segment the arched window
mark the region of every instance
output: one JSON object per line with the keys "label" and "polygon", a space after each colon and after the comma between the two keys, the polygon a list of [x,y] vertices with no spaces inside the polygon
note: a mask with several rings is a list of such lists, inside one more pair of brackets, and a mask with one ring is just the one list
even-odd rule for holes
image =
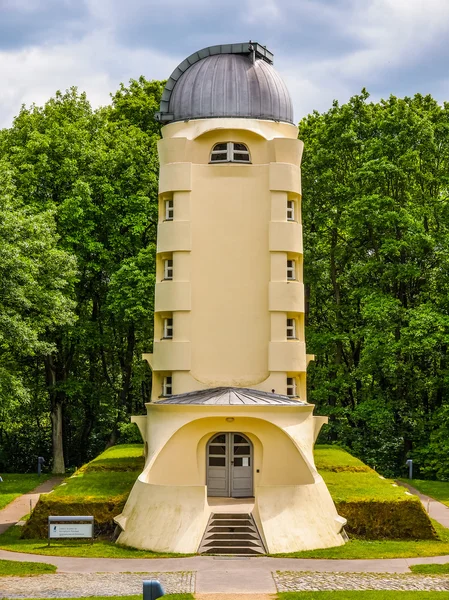
{"label": "arched window", "polygon": [[246,145],[242,143],[232,142],[223,142],[215,145],[212,150],[211,155],[210,162],[216,163],[217,162],[227,162],[250,163],[250,156],[249,151]]}

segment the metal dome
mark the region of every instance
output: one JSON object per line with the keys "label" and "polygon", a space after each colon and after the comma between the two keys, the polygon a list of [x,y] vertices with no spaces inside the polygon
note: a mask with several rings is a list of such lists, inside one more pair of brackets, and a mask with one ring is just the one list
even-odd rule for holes
{"label": "metal dome", "polygon": [[176,121],[194,119],[222,117],[232,117],[265,119],[293,123],[293,112],[291,99],[285,84],[272,66],[272,54],[258,43],[238,44],[206,48],[192,55],[177,67],[168,81],[162,97],[160,112],[155,117],[162,121]]}

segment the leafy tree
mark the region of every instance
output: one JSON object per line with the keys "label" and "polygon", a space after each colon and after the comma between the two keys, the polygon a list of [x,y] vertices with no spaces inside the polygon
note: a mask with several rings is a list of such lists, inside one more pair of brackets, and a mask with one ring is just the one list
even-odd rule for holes
{"label": "leafy tree", "polygon": [[326,114],[314,113],[300,123],[300,137],[306,142],[303,169],[305,249],[305,281],[309,291],[308,348],[318,356],[309,378],[311,400],[331,419],[326,439],[346,444],[371,464],[388,473],[397,473],[410,452],[426,443],[434,412],[442,405],[447,394],[448,296],[448,228],[449,106],[439,106],[430,96],[399,99],[393,97],[375,104],[368,102],[368,94],[364,91],[341,107],[337,102]]}

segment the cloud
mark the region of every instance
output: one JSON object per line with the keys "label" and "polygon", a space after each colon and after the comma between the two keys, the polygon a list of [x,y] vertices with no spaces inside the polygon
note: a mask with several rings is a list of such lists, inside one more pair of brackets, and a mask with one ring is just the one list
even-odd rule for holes
{"label": "cloud", "polygon": [[213,3],[208,0],[126,0],[17,0],[0,0],[0,126],[7,126],[22,104],[43,103],[58,89],[63,90],[73,85],[86,92],[94,106],[109,102],[109,94],[117,89],[119,83],[143,75],[149,79],[166,79],[178,63],[194,51],[206,46],[252,39],[266,45],[275,55],[275,66],[284,77],[292,94],[297,119],[314,109],[327,110],[334,98],[343,102],[364,87],[372,91],[375,98],[395,94],[432,93],[443,100],[448,92],[447,64],[449,57],[446,40],[449,33],[449,2],[445,0],[278,0],[229,0],[225,3]]}

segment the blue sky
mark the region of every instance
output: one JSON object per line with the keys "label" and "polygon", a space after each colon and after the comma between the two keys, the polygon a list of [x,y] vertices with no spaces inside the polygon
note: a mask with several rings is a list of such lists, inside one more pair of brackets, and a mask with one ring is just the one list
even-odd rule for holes
{"label": "blue sky", "polygon": [[449,0],[131,0],[0,0],[0,127],[9,125],[22,104],[43,103],[59,89],[63,90],[73,85],[85,91],[94,106],[105,104],[121,82],[143,75],[149,79],[166,79],[179,62],[196,50],[214,44],[255,40],[267,46],[275,55],[275,65],[291,91],[297,120],[314,109],[321,111],[328,109],[335,98],[342,103],[365,86],[375,100],[393,93],[400,96],[429,92],[441,102],[449,98]]}

